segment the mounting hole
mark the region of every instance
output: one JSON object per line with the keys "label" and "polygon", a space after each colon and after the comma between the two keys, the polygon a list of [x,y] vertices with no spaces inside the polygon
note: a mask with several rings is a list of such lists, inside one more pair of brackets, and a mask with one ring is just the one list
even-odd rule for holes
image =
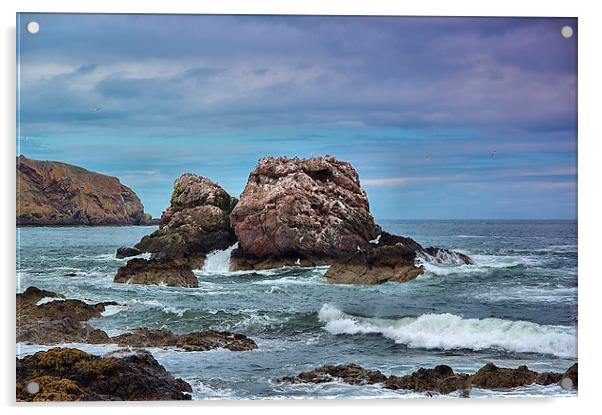
{"label": "mounting hole", "polygon": [[28,393],[33,395],[38,393],[40,389],[39,383],[31,381],[33,382],[29,382],[26,386],[26,389]]}
{"label": "mounting hole", "polygon": [[561,28],[561,32],[560,30],[562,36],[567,39],[571,38],[573,35],[573,28],[570,26],[566,25]]}
{"label": "mounting hole", "polygon": [[561,380],[560,385],[563,389],[572,389],[573,387],[573,382],[570,378],[566,377]]}
{"label": "mounting hole", "polygon": [[26,28],[27,32],[31,34],[37,34],[40,28],[39,24],[35,21],[31,21],[27,23]]}

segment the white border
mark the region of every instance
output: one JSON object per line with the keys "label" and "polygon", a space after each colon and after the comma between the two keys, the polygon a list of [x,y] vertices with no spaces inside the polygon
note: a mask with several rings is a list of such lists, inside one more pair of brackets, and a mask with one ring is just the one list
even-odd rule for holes
{"label": "white border", "polygon": [[[471,0],[416,0],[409,2],[389,0],[360,1],[356,0],[239,0],[235,1],[177,0],[120,0],[116,1],[102,0],[77,1],[3,0],[0,4],[3,36],[2,49],[2,80],[4,104],[1,114],[5,131],[2,142],[3,214],[1,261],[3,266],[2,343],[3,368],[1,378],[2,403],[10,413],[30,413],[43,410],[47,414],[83,413],[106,414],[107,409],[116,414],[140,410],[150,414],[162,414],[170,407],[177,407],[178,412],[194,413],[205,412],[243,412],[252,414],[325,412],[342,411],[354,413],[374,412],[397,413],[402,411],[479,413],[505,414],[519,410],[544,411],[551,414],[581,413],[594,408],[600,384],[600,339],[599,329],[601,278],[597,249],[602,231],[599,217],[602,213],[600,199],[601,157],[600,107],[602,63],[599,51],[602,38],[602,17],[595,1],[549,1],[500,0],[496,2]],[[75,405],[14,406],[14,284],[15,228],[14,224],[15,190],[15,13],[19,12],[54,12],[179,13],[289,14],[410,15],[501,16],[557,16],[579,18],[579,300],[579,341],[580,389],[578,398],[562,399],[430,400],[303,402],[284,401],[168,403],[121,404],[99,403],[86,405],[85,409]]]}

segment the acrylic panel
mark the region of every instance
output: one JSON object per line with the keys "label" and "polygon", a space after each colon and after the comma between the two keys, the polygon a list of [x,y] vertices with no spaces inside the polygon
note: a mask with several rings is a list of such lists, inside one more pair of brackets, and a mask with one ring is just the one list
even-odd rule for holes
{"label": "acrylic panel", "polygon": [[18,401],[419,398],[577,395],[577,18],[483,18],[376,16],[147,15],[22,13],[17,15],[17,154],[16,397]]}

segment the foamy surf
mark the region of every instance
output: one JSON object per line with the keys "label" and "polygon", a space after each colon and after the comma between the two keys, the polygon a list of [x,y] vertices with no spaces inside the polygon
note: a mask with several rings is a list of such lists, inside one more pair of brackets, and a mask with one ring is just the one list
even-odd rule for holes
{"label": "foamy surf", "polygon": [[513,352],[529,352],[556,355],[563,358],[577,357],[577,331],[575,327],[545,325],[524,321],[514,321],[495,318],[477,319],[467,319],[451,314],[425,314],[418,317],[405,317],[397,319],[366,318],[349,315],[329,304],[324,304],[319,313],[320,322],[326,323],[324,329],[333,334],[378,334],[411,348],[438,349],[470,349],[474,350],[493,349],[501,349]]}
{"label": "foamy surf", "polygon": [[203,265],[202,272],[207,273],[226,273],[230,271],[230,258],[232,251],[238,247],[238,242],[223,250],[215,250],[208,254]]}

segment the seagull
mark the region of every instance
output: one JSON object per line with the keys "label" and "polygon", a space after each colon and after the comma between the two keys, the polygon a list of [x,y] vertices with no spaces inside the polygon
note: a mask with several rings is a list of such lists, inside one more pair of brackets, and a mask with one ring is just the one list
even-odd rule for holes
{"label": "seagull", "polygon": [[98,112],[102,110],[103,109],[99,106],[94,106],[94,112]]}

